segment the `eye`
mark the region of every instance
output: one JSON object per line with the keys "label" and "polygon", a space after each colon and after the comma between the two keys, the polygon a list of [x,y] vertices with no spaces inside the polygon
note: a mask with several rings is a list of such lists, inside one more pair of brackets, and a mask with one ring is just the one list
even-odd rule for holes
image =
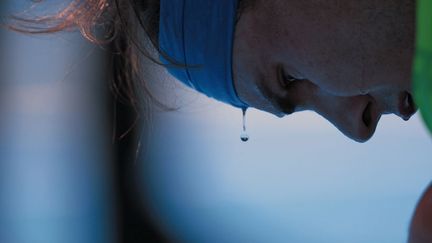
{"label": "eye", "polygon": [[290,85],[295,81],[296,81],[300,80],[286,73],[285,72],[283,67],[281,66],[283,65],[279,65],[277,69],[278,74],[278,79],[281,86],[281,87],[285,88],[289,88]]}

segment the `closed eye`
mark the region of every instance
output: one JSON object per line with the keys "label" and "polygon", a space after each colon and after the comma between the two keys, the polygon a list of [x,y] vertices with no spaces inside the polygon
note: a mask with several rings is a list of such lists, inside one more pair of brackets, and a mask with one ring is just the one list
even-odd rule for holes
{"label": "closed eye", "polygon": [[277,76],[280,86],[284,89],[288,89],[292,83],[301,79],[296,78],[286,73],[282,65],[278,65],[277,70]]}
{"label": "closed eye", "polygon": [[[266,80],[262,75],[257,84],[259,89],[262,95],[272,106],[279,114],[288,115],[293,113],[296,109],[296,105],[290,97],[292,95],[288,94],[293,91],[295,91],[286,86],[288,83],[285,76],[284,77],[283,69],[281,65],[277,65],[275,68],[276,78],[273,82]],[[278,85],[270,85],[271,83],[275,83],[274,81],[278,82]],[[280,90],[283,89],[283,92]]]}

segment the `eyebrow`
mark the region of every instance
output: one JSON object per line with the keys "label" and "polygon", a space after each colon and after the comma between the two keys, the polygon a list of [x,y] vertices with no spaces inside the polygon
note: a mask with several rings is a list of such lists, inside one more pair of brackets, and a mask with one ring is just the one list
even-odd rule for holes
{"label": "eyebrow", "polygon": [[296,108],[296,105],[292,103],[292,102],[285,98],[278,97],[266,84],[267,83],[264,77],[262,76],[259,80],[258,85],[257,83],[258,88],[261,92],[265,99],[269,101],[274,108],[279,111],[285,114],[285,115],[289,115],[295,112]]}

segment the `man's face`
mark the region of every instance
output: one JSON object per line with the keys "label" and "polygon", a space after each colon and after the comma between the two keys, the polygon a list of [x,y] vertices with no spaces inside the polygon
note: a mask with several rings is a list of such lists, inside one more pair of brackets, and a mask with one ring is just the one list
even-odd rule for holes
{"label": "man's face", "polygon": [[393,113],[406,120],[416,111],[411,96],[411,68],[414,49],[415,21],[415,0],[382,0],[378,1],[338,0],[311,0],[297,1],[275,0],[256,0],[253,5],[242,14],[236,28],[233,55],[234,81],[239,97],[250,106],[281,116],[297,111],[312,110],[325,117],[347,136],[357,141],[364,142],[372,136],[382,114]]}

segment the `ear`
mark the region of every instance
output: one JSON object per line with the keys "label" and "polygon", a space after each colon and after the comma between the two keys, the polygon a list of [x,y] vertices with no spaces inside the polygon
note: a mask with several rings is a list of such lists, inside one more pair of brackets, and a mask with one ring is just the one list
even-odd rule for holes
{"label": "ear", "polygon": [[418,204],[412,219],[410,228],[409,237],[409,243],[428,243],[432,242],[432,183],[423,195]]}

